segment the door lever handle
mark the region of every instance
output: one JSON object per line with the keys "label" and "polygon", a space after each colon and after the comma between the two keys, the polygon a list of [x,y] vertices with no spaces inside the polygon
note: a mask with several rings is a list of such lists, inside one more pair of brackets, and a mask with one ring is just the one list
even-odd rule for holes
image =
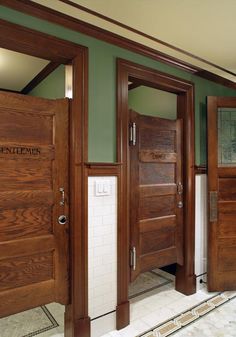
{"label": "door lever handle", "polygon": [[180,196],[183,192],[183,186],[181,182],[178,182],[177,187],[177,192]]}
{"label": "door lever handle", "polygon": [[62,187],[58,190],[62,193],[61,194],[60,206],[64,206],[65,202],[65,192],[63,187]]}

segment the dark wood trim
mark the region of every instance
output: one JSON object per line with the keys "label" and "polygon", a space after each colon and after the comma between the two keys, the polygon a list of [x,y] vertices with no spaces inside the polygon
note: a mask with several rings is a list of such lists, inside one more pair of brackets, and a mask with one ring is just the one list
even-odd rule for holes
{"label": "dark wood trim", "polygon": [[29,93],[41,82],[51,73],[60,65],[60,63],[52,62],[51,62],[43,68],[26,86],[22,89],[20,93],[23,94],[27,94]]}
{"label": "dark wood trim", "polygon": [[0,32],[1,40],[0,38],[1,48],[4,48],[44,59],[57,63],[62,64],[66,64],[75,57],[84,48],[74,43],[64,40],[33,30],[24,27],[19,25],[14,24],[4,20],[0,19]]}
{"label": "dark wood trim", "polygon": [[120,163],[86,163],[86,167],[88,176],[119,176],[120,172]]}
{"label": "dark wood trim", "polygon": [[206,165],[195,165],[195,174],[207,174],[207,169]]}
{"label": "dark wood trim", "polygon": [[116,326],[117,330],[119,330],[125,327],[129,324],[130,310],[130,304],[128,300],[127,302],[117,305],[116,310],[117,319],[116,322]]}
{"label": "dark wood trim", "polygon": [[[188,63],[139,43],[135,42],[111,32],[74,18],[28,0],[2,0],[1,3],[3,5],[39,18],[45,20],[61,25],[68,28],[96,38],[101,40],[107,42],[153,59],[170,65],[204,78],[226,86],[235,89],[236,85],[234,82],[200,68],[201,67],[194,66]],[[226,69],[222,68],[226,72],[230,72]]]}
{"label": "dark wood trim", "polygon": [[87,136],[88,114],[88,50],[85,48],[77,57],[72,60],[73,72],[73,99],[71,103],[70,138],[70,161],[71,165],[70,176],[71,205],[73,209],[70,220],[72,224],[71,229],[71,240],[70,244],[71,248],[71,292],[72,300],[71,305],[66,308],[66,321],[72,321],[71,328],[66,337],[90,337],[90,319],[88,316],[88,224],[87,207],[88,189],[85,169],[84,164],[87,160]]}
{"label": "dark wood trim", "polygon": [[65,64],[71,63],[73,67],[73,98],[70,105],[70,202],[70,278],[70,304],[66,306],[65,321],[65,337],[90,337],[90,319],[88,316],[88,260],[87,231],[87,216],[85,203],[87,199],[87,185],[83,178],[84,174],[84,162],[87,162],[87,155],[88,95],[88,52],[87,48],[35,31],[1,20],[0,21],[0,47],[5,48],[49,60],[56,63]]}
{"label": "dark wood trim", "polygon": [[142,85],[138,83],[132,83],[128,85],[128,90],[132,90]]}
{"label": "dark wood trim", "polygon": [[0,91],[8,92],[20,94],[20,91],[13,90],[9,89],[0,88]]}
{"label": "dark wood trim", "polygon": [[224,86],[234,89],[236,89],[236,83],[221,76],[215,74],[209,71],[204,70],[200,70],[195,73],[195,75],[210,81],[215,82]]}
{"label": "dark wood trim", "polygon": [[[118,308],[123,305],[128,305],[129,265],[129,182],[129,147],[128,136],[129,132],[128,127],[129,123],[128,108],[128,82],[130,78],[150,84],[156,88],[177,94],[178,118],[182,118],[184,127],[183,132],[183,141],[184,147],[183,151],[184,157],[184,175],[185,179],[184,184],[185,188],[184,201],[185,205],[184,236],[184,266],[177,266],[177,274],[176,289],[186,294],[191,294],[196,291],[196,287],[194,270],[195,224],[195,179],[194,170],[195,156],[194,149],[195,145],[194,136],[194,88],[193,83],[172,76],[119,58],[117,61],[117,161],[123,163],[121,170],[120,204],[122,217],[118,225],[118,296],[117,300],[118,304]],[[120,329],[129,323],[128,311],[125,309],[119,317],[117,310],[117,328]]]}
{"label": "dark wood trim", "polygon": [[112,167],[116,167],[122,165],[122,163],[114,162],[116,163],[102,162],[86,162],[85,164],[87,168],[95,168],[95,167],[103,169],[103,168]]}

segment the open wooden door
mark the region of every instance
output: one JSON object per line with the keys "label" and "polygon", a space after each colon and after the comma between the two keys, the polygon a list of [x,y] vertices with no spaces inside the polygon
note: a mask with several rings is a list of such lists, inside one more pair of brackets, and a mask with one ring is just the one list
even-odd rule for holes
{"label": "open wooden door", "polygon": [[209,207],[208,238],[208,287],[209,291],[236,290],[236,98],[222,97],[208,97],[208,203]]}
{"label": "open wooden door", "polygon": [[0,92],[0,232],[0,317],[2,317],[54,301],[64,304],[68,303],[68,222],[66,218],[68,214],[68,99],[50,100],[9,93]]}
{"label": "open wooden door", "polygon": [[131,253],[131,281],[133,281],[140,273],[174,263],[183,264],[183,209],[182,148],[182,120],[171,120],[154,117],[144,116],[130,110],[130,231]]}

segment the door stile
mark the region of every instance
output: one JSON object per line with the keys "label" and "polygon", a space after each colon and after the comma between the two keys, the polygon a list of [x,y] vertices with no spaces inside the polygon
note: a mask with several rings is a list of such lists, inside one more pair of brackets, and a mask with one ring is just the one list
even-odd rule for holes
{"label": "door stile", "polygon": [[[69,226],[69,184],[68,180],[69,160],[68,131],[69,123],[69,99],[61,99],[57,101],[57,110],[55,115],[54,142],[60,151],[57,151],[55,159],[53,172],[55,172],[53,181],[55,194],[54,217],[54,231],[58,248],[56,251],[55,262],[57,266],[55,270],[57,274],[55,278],[56,300],[58,303],[68,304],[68,291],[61,291],[61,289],[69,289],[69,244],[68,240]],[[65,216],[65,223],[63,224],[59,223],[59,216]],[[62,268],[59,266],[67,266]]]}

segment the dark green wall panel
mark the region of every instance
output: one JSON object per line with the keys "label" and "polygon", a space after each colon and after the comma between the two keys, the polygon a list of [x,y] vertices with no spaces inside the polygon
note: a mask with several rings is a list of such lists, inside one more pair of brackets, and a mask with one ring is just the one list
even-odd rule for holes
{"label": "dark green wall panel", "polygon": [[236,96],[236,91],[192,75],[181,70],[164,64],[95,39],[68,29],[18,12],[2,6],[0,6],[0,18],[43,32],[89,47],[89,160],[98,162],[103,161],[111,162],[115,160],[116,136],[115,130],[116,126],[115,120],[116,102],[116,58],[120,57],[182,78],[194,82],[195,86],[195,109],[196,131],[196,163],[198,164],[206,162],[206,95]]}

